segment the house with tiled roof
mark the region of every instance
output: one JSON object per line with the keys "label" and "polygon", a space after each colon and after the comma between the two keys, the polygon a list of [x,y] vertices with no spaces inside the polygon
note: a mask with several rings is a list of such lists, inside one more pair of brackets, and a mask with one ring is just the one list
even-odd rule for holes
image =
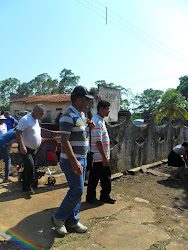
{"label": "house with tiled roof", "polygon": [[29,96],[17,99],[13,99],[15,100],[10,99],[10,112],[12,116],[15,116],[19,111],[26,110],[31,112],[32,111],[34,106],[39,103],[44,105],[46,109],[46,113],[43,119],[44,121],[49,122],[53,122],[56,118],[59,113],[64,113],[71,103],[71,99],[70,94],[55,94],[53,95]]}
{"label": "house with tiled roof", "polygon": [[[33,107],[37,104],[42,103],[46,108],[46,112],[45,117],[41,121],[47,123],[51,122],[54,123],[56,118],[60,112],[64,113],[71,104],[71,94],[56,94],[52,95],[30,96],[25,97],[15,94],[11,93],[10,98],[10,112],[12,116],[15,116],[18,112],[23,110],[32,111]],[[109,116],[104,119],[107,121],[118,121],[118,114],[120,107],[120,90],[101,85],[98,85],[98,90],[89,93],[94,96],[94,99],[90,102],[88,110],[86,110],[86,116],[90,118],[97,112],[97,107],[98,101],[103,100],[109,101],[111,105],[110,112]]]}

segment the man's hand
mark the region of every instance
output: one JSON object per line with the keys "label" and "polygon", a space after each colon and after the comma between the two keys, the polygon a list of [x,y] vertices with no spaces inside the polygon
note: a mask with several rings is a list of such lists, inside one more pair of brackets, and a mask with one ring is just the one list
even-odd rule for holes
{"label": "man's hand", "polygon": [[20,153],[24,155],[28,154],[27,153],[27,150],[25,146],[21,146],[23,147],[20,147]]}
{"label": "man's hand", "polygon": [[102,158],[103,161],[102,162],[103,166],[109,166],[109,160],[105,157]]}
{"label": "man's hand", "polygon": [[24,144],[22,134],[23,131],[17,129],[16,132],[16,137],[18,144],[20,147],[20,153],[24,155],[28,154],[27,153],[27,150]]}
{"label": "man's hand", "polygon": [[102,162],[103,166],[109,166],[109,162],[108,158],[107,158],[105,153],[104,150],[103,146],[101,141],[97,141],[96,144],[99,151],[102,157]]}
{"label": "man's hand", "polygon": [[77,161],[71,162],[73,172],[78,175],[81,176],[83,171],[81,164],[76,160]]}
{"label": "man's hand", "polygon": [[88,119],[87,122],[90,127],[91,131],[92,130],[95,128],[95,124],[94,121]]}

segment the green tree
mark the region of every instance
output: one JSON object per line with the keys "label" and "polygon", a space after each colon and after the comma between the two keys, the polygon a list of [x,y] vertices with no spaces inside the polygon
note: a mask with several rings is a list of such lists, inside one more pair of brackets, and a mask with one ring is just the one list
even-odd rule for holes
{"label": "green tree", "polygon": [[1,94],[0,105],[4,107],[4,108],[9,106],[9,103],[10,93],[17,93],[17,91],[16,90],[20,83],[20,81],[18,79],[14,78],[10,78],[0,81],[0,90]]}
{"label": "green tree", "polygon": [[187,103],[180,92],[175,90],[176,89],[168,89],[163,95],[161,99],[161,101],[157,108],[156,117],[157,120],[164,118],[162,117],[167,117],[173,120],[177,119],[178,118],[184,119],[188,119],[188,113],[186,109],[187,107]]}
{"label": "green tree", "polygon": [[60,94],[64,94],[71,93],[73,89],[77,86],[80,78],[80,76],[75,76],[75,75],[72,71],[65,68],[61,71],[60,76],[61,81],[60,79],[58,90]]}
{"label": "green tree", "polygon": [[188,100],[188,75],[186,75],[179,78],[180,81],[180,84],[178,85],[177,90],[181,93],[183,97],[185,97],[186,100]]}
{"label": "green tree", "polygon": [[91,87],[89,90],[89,92],[97,91],[97,88],[95,87]]}
{"label": "green tree", "polygon": [[136,107],[135,109],[134,107],[134,112],[141,113],[143,118],[143,114],[154,114],[161,99],[163,92],[164,91],[159,90],[155,90],[151,88],[144,90],[139,96],[138,93],[135,97],[134,104]]}
{"label": "green tree", "polygon": [[[56,79],[52,80],[52,78],[46,73],[44,73],[39,75],[29,82],[28,85],[27,84],[29,94],[36,95],[49,95],[53,94],[58,93],[58,80]],[[26,87],[26,85],[25,83],[23,87]],[[25,89],[26,91],[26,88]]]}
{"label": "green tree", "polygon": [[19,85],[17,89],[17,93],[20,94],[30,96],[28,95],[33,95],[33,93],[32,84],[26,83],[28,82],[24,82],[20,84]]}

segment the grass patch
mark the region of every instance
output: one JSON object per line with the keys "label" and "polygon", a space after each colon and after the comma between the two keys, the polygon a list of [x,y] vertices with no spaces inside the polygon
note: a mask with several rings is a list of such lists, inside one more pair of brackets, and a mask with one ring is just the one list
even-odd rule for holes
{"label": "grass patch", "polygon": [[170,240],[165,240],[167,241],[159,241],[154,244],[150,247],[150,250],[166,250],[166,246],[170,243]]}
{"label": "grass patch", "polygon": [[188,241],[188,236],[183,233],[178,231],[174,229],[170,230],[169,228],[168,232],[173,236],[175,236],[185,240]]}
{"label": "grass patch", "polygon": [[83,234],[75,233],[70,233],[66,235],[62,238],[53,244],[53,247],[56,248],[62,245],[64,245],[68,243],[76,241],[80,241],[90,238],[90,233],[89,231]]}
{"label": "grass patch", "polygon": [[114,215],[110,216],[92,218],[90,221],[91,226],[92,225],[104,223],[111,221],[112,221],[116,220],[116,216]]}

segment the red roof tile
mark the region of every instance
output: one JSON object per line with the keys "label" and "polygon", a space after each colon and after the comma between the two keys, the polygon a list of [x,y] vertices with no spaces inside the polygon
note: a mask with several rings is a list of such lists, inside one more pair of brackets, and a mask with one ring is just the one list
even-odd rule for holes
{"label": "red roof tile", "polygon": [[71,94],[56,94],[52,95],[48,95],[34,96],[30,96],[23,98],[15,100],[10,101],[10,103],[19,102],[29,103],[33,103],[38,102],[36,103],[45,102],[55,102],[53,103],[62,102],[70,102],[71,100]]}

